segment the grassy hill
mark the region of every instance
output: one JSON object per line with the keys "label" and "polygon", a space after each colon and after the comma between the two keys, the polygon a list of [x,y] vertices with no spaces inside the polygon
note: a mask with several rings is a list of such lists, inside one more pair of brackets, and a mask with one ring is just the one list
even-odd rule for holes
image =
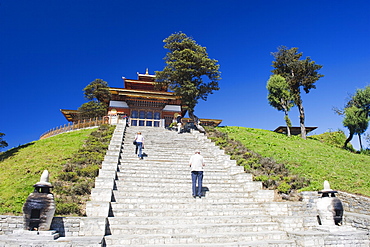
{"label": "grassy hill", "polygon": [[270,131],[258,129],[238,127],[221,127],[217,130],[228,134],[229,138],[238,140],[248,148],[258,153],[264,157],[271,157],[279,163],[283,163],[291,172],[308,178],[311,182],[308,187],[303,188],[303,190],[311,190],[315,191],[323,189],[323,180],[329,180],[332,189],[338,190],[370,196],[370,181],[369,177],[370,171],[370,156],[366,155],[352,153],[337,147],[336,142],[333,138],[338,138],[334,135],[332,139],[317,137],[309,137],[306,141],[297,136],[290,137]]}
{"label": "grassy hill", "polygon": [[45,139],[29,143],[9,150],[0,154],[0,214],[20,214],[24,203],[27,197],[33,190],[33,185],[39,181],[42,173],[45,169],[49,171],[51,184],[55,181],[56,176],[62,171],[64,163],[76,153],[82,146],[85,140],[94,129],[86,129],[62,134]]}

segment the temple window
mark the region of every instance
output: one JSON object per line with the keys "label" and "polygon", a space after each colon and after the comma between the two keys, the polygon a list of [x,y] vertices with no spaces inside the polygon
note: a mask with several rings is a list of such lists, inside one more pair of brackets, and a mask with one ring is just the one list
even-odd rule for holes
{"label": "temple window", "polygon": [[138,118],[138,111],[137,110],[133,110],[131,113],[131,118]]}

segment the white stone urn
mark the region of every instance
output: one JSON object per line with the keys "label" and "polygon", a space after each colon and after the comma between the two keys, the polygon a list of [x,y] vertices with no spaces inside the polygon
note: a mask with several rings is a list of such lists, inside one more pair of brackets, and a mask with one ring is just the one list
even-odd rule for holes
{"label": "white stone urn", "polygon": [[343,216],[343,206],[341,201],[336,197],[335,198],[335,193],[337,193],[338,192],[331,189],[330,190],[330,185],[328,181],[324,181],[324,190],[318,192],[322,195],[321,196],[317,202],[317,208],[318,214],[319,224],[325,226],[330,226],[341,225]]}

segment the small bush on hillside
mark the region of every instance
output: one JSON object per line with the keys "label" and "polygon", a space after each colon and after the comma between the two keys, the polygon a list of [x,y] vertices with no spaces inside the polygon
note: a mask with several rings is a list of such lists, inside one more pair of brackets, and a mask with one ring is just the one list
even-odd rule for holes
{"label": "small bush on hillside", "polygon": [[78,204],[77,203],[73,203],[57,202],[56,210],[55,213],[59,215],[77,214],[81,213],[80,212],[80,209]]}
{"label": "small bush on hillside", "polygon": [[96,164],[96,165],[87,166],[80,169],[76,169],[78,175],[80,176],[94,178],[98,176],[98,171],[99,173],[100,166]]}
{"label": "small bush on hillside", "polygon": [[[332,146],[340,148],[343,148],[345,142],[347,138],[342,130],[337,130],[339,131],[331,132],[326,132],[322,134],[317,135],[313,135],[307,138],[309,138],[314,139]],[[349,144],[351,143],[347,144],[347,149],[350,151],[355,152],[355,151],[351,144]]]}
{"label": "small bush on hillside", "polygon": [[68,171],[60,173],[57,177],[57,179],[67,181],[74,182],[78,180],[78,177],[76,172],[71,172]]}
{"label": "small bush on hillside", "polygon": [[219,131],[216,129],[211,127],[207,127],[207,136],[218,145],[225,150],[225,153],[229,154],[232,159],[236,160],[237,164],[244,167],[245,171],[253,174],[254,180],[261,181],[264,188],[277,190],[280,193],[290,194],[292,191],[295,195],[295,191],[308,185],[309,181],[308,179],[291,174],[284,164],[280,164],[276,162],[271,158],[263,157],[257,153],[247,148],[240,142],[229,138],[227,134]]}

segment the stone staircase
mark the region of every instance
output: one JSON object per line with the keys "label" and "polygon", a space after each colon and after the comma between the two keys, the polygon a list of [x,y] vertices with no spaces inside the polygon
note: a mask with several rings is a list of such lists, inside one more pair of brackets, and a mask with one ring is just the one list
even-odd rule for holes
{"label": "stone staircase", "polygon": [[[203,135],[192,134],[188,133],[181,134],[163,129],[130,127],[126,131],[120,160],[119,171],[115,182],[116,190],[112,190],[114,199],[111,205],[111,217],[108,217],[110,235],[105,237],[107,246],[148,246],[152,245],[191,246],[295,246],[295,241],[289,240],[286,232],[279,230],[279,224],[273,221],[266,203],[273,202],[274,196],[273,191],[261,190],[261,182],[253,182],[250,174],[244,173],[243,168],[238,166],[226,155]],[[196,149],[200,150],[205,159],[206,163],[203,185],[203,197],[194,199],[191,195],[191,183],[190,170],[188,164],[189,159]],[[145,137],[144,159],[140,160],[134,152],[135,147],[132,143],[134,136],[139,130]]]}

